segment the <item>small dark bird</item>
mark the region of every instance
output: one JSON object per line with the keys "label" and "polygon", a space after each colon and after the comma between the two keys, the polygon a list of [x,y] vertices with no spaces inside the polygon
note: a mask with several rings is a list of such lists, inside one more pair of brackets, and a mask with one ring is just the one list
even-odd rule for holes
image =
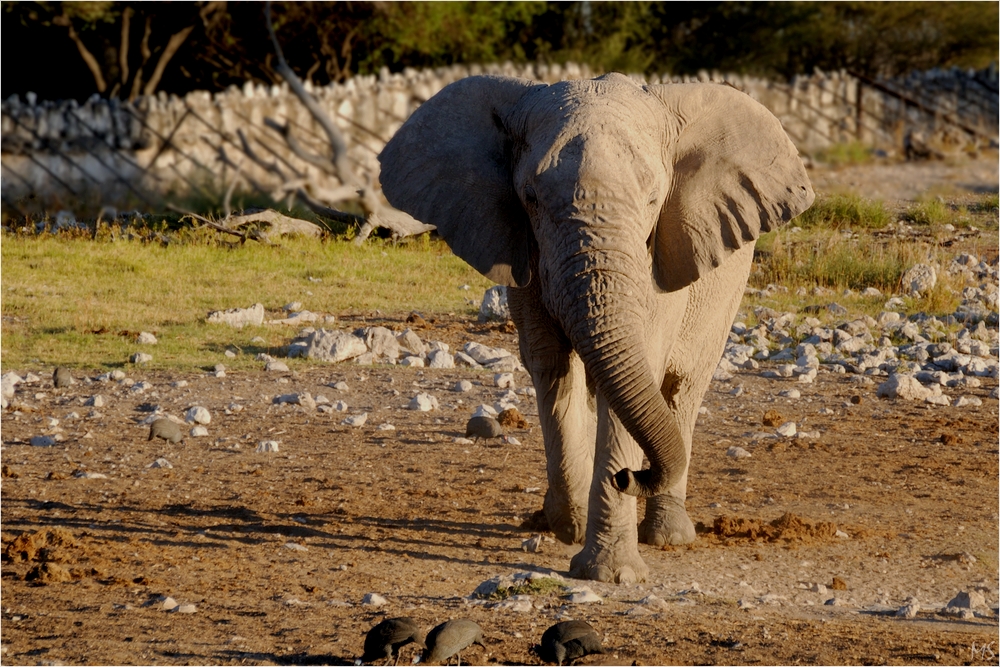
{"label": "small dark bird", "polygon": [[360,660],[364,663],[369,663],[385,658],[387,664],[395,658],[394,665],[398,663],[400,647],[414,642],[418,648],[424,649],[424,631],[414,619],[405,617],[384,620],[372,628],[367,634],[365,642],[364,654]]}
{"label": "small dark bird", "polygon": [[489,439],[503,437],[503,432],[502,428],[497,420],[488,416],[474,416],[467,423],[466,437],[474,437],[477,442],[480,438]]}
{"label": "small dark bird", "polygon": [[73,379],[69,371],[65,368],[61,367],[57,367],[53,374],[53,385],[57,388],[63,388],[68,387],[73,383]]}
{"label": "small dark bird", "polygon": [[169,419],[165,418],[159,418],[151,423],[148,440],[152,440],[157,437],[173,443],[177,443],[181,441],[183,436],[178,425]]}
{"label": "small dark bird", "polygon": [[559,666],[589,654],[604,653],[600,637],[592,627],[584,621],[578,620],[559,622],[544,631],[538,651],[540,657],[547,662],[554,662]]}
{"label": "small dark bird", "polygon": [[422,662],[433,663],[442,663],[457,654],[458,666],[461,667],[461,657],[460,652],[473,644],[477,644],[484,647],[482,630],[478,624],[468,619],[454,619],[438,625],[429,632],[425,640],[426,648],[423,654]]}

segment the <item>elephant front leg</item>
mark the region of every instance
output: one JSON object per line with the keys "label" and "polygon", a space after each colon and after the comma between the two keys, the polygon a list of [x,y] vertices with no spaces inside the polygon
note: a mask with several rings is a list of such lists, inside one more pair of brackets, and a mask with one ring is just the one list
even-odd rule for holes
{"label": "elephant front leg", "polygon": [[598,392],[598,406],[597,445],[595,455],[593,478],[591,484],[585,546],[571,561],[570,577],[627,584],[645,580],[649,570],[638,552],[638,535],[636,521],[636,498],[619,492],[611,484],[613,474],[625,468],[637,470],[642,466],[643,453],[610,409],[602,395]]}
{"label": "elephant front leg", "polygon": [[685,509],[687,474],[665,494],[647,499],[644,519],[639,526],[639,541],[655,546],[688,544],[694,541],[696,537],[695,527]]}
{"label": "elephant front leg", "polygon": [[579,357],[572,349],[558,325],[542,305],[537,285],[533,287],[509,290],[508,297],[512,315],[518,328],[521,357],[531,376],[536,391],[539,419],[545,447],[548,487],[544,498],[543,509],[548,525],[560,541],[569,544],[583,543],[586,528],[588,500],[590,490],[596,435],[596,415],[593,395],[587,385],[586,371]]}
{"label": "elephant front leg", "polygon": [[584,539],[587,522],[588,496],[590,492],[596,434],[596,420],[591,396],[587,387],[584,366],[575,353],[570,353],[561,368],[554,370],[539,370],[532,372],[546,452],[548,487],[544,498],[543,509],[550,528],[559,540],[568,544],[581,543]]}

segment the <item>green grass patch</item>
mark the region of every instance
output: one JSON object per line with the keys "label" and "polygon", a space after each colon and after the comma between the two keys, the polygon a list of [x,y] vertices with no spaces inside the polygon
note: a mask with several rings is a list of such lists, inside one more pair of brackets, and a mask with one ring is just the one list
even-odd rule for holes
{"label": "green grass patch", "polygon": [[832,145],[817,152],[815,156],[818,161],[834,167],[869,163],[872,158],[872,149],[868,146],[859,142],[847,142]]}
{"label": "green grass patch", "polygon": [[931,199],[926,201],[916,203],[908,208],[904,216],[907,221],[914,224],[927,225],[937,225],[949,223],[954,216],[954,212],[950,206],[939,200],[935,199]]}
{"label": "green grass patch", "polygon": [[566,587],[564,583],[552,578],[546,577],[542,577],[525,581],[525,582],[512,587],[498,590],[489,596],[487,599],[496,601],[503,600],[518,595],[546,595],[551,593],[563,591]]}
{"label": "green grass patch", "polygon": [[846,227],[872,229],[882,229],[894,221],[894,216],[881,201],[867,199],[852,195],[834,195],[827,197],[821,197],[807,210],[795,219],[792,224],[805,228],[814,228],[819,227],[837,229]]}
{"label": "green grass patch", "polygon": [[1000,207],[1000,195],[997,193],[989,193],[982,196],[980,200],[973,205],[969,207],[970,211],[978,213],[990,213],[997,214]]}
{"label": "green grass patch", "polygon": [[[289,326],[268,326],[239,329],[205,323],[208,311],[263,304],[270,318],[280,318],[283,304],[297,300],[309,311],[330,314],[404,314],[414,309],[424,313],[474,313],[484,290],[492,284],[453,254],[444,243],[424,236],[396,245],[374,239],[359,247],[349,242],[282,239],[279,245],[222,244],[192,232],[187,242],[164,245],[137,240],[93,241],[50,235],[33,236],[5,235],[0,243],[3,271],[2,294],[2,362],[5,369],[30,363],[92,368],[121,366],[139,347],[134,342],[137,332],[150,331],[159,337],[159,345],[141,350],[153,354],[152,368],[212,367],[229,345],[248,353],[224,362],[234,368],[257,367],[252,355],[259,351],[273,352],[297,332]],[[250,342],[259,335],[266,343]]]}

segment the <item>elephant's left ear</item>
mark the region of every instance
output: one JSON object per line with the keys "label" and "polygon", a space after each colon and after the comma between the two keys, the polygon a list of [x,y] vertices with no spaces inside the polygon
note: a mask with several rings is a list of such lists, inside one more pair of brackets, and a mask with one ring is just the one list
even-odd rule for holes
{"label": "elephant's left ear", "polygon": [[776,117],[749,96],[733,88],[717,84],[670,84],[646,86],[646,90],[660,99],[666,107],[670,136],[664,154],[672,179],[660,216],[655,239],[654,277],[661,290],[673,291],[691,284],[721,264],[733,252],[801,213],[810,206],[815,196],[798,153]]}

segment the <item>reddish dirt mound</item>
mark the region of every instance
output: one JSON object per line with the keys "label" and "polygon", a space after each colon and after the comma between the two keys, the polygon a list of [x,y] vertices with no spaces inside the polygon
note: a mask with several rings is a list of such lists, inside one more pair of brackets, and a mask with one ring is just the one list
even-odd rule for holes
{"label": "reddish dirt mound", "polygon": [[506,428],[522,429],[526,429],[530,427],[529,423],[519,411],[515,408],[509,408],[500,412],[497,418],[500,425]]}
{"label": "reddish dirt mound", "polygon": [[785,513],[779,518],[767,523],[759,519],[725,516],[717,517],[714,522],[714,531],[716,535],[728,539],[739,538],[757,541],[776,542],[780,541],[809,543],[834,539],[838,529],[835,524],[828,522],[809,522],[792,513]]}
{"label": "reddish dirt mound", "polygon": [[68,548],[78,548],[80,545],[68,530],[59,527],[20,535],[11,541],[4,550],[4,560],[19,562],[57,562],[66,560],[64,550]]}

